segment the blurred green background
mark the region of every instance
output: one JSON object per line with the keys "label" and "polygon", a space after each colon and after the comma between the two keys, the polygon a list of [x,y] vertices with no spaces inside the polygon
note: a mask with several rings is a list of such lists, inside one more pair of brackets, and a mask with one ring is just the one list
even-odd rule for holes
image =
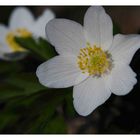
{"label": "blurred green background", "polygon": [[[39,83],[36,77],[35,72],[38,65],[56,55],[55,49],[43,39],[39,39],[38,43],[30,38],[26,39],[15,38],[17,42],[27,49],[31,51],[26,58],[23,59],[23,60],[11,62],[0,60],[0,133],[3,134],[133,134],[140,133],[140,109],[139,111],[140,103],[140,51],[137,51],[131,63],[131,67],[137,74],[137,79],[138,81],[134,88],[128,95],[124,96],[116,96],[112,94],[111,98],[104,104],[97,108],[92,114],[87,117],[82,117],[78,115],[75,111],[73,107],[72,98],[72,88],[62,89],[50,89],[43,86]],[[140,33],[140,7],[136,7],[116,6],[105,6],[107,13],[111,16],[114,23],[114,34],[119,33],[127,34],[132,33]],[[78,22],[83,23],[83,18],[88,6],[31,6],[33,7],[28,7],[37,18],[46,8],[53,10],[57,18],[67,18]],[[16,7],[10,6],[0,6],[0,23],[8,24],[8,19],[12,11]],[[36,46],[36,49],[33,47]]]}

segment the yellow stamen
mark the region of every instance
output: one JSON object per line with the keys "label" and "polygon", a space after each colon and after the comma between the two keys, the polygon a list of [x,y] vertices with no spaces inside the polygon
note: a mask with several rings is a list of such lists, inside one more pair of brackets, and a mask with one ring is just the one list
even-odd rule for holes
{"label": "yellow stamen", "polygon": [[31,37],[32,35],[27,29],[21,28],[23,29],[18,29],[14,32],[9,32],[6,37],[6,40],[9,46],[14,52],[21,51],[25,51],[27,50],[23,48],[17,43],[16,43],[14,38],[17,36],[20,37]]}
{"label": "yellow stamen", "polygon": [[77,62],[79,67],[82,71],[82,73],[88,73],[89,75],[100,76],[105,73],[109,71],[108,70],[112,67],[112,60],[109,56],[108,53],[103,51],[100,47],[96,47],[96,45],[93,46],[93,47],[89,44],[91,43],[87,43],[87,44],[86,48],[84,48],[80,49],[80,52],[77,58],[78,58]]}

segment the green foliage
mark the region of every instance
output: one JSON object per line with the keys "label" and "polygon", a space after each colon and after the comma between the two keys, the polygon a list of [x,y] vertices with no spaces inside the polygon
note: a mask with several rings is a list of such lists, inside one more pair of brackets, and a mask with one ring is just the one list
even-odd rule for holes
{"label": "green foliage", "polygon": [[[27,57],[31,55],[33,57],[25,58],[24,60],[7,62],[9,61],[1,61],[0,64],[1,69],[0,70],[1,77],[0,82],[1,80],[0,89],[0,133],[28,133],[33,134],[40,133],[38,134],[47,133],[66,133],[66,129],[67,127],[64,118],[58,108],[62,108],[63,112],[66,112],[63,109],[63,104],[67,98],[68,98],[72,92],[72,88],[64,89],[50,89],[41,85],[36,77],[35,70],[39,64],[38,65],[38,61],[42,62],[51,58],[56,55],[56,53],[53,47],[51,47],[47,41],[41,38],[35,40],[32,38],[15,38],[18,44],[28,50]],[[31,66],[28,71],[28,67]],[[31,63],[34,62],[34,64]]]}
{"label": "green foliage", "polygon": [[67,132],[66,124],[63,117],[62,116],[58,116],[54,118],[51,119],[53,120],[49,120],[51,121],[47,123],[49,124],[46,124],[45,129],[44,127],[43,133],[56,134],[63,134]]}
{"label": "green foliage", "polygon": [[[7,102],[1,111],[0,116],[0,122],[2,122],[0,129],[3,133],[6,130],[7,133],[36,133],[66,133],[66,125],[64,122],[64,118],[60,117],[60,113],[57,109],[59,106],[59,108],[63,107],[61,105],[67,95],[72,90],[61,90],[57,91],[57,90],[56,90],[49,89],[45,90],[29,96],[21,96],[17,98],[8,99]],[[2,117],[7,116],[5,119]],[[53,127],[54,124],[56,124],[54,128]],[[11,128],[15,128],[11,130]]]}
{"label": "green foliage", "polygon": [[120,29],[114,22],[113,25],[113,35],[115,35],[119,33],[120,33]]}
{"label": "green foliage", "polygon": [[51,58],[56,55],[56,53],[53,47],[51,47],[49,43],[45,40],[41,38],[37,39],[39,40],[34,40],[34,39],[30,37],[28,38],[24,38],[16,37],[15,39],[18,44],[28,50],[35,56],[37,56],[43,60],[47,60]]}
{"label": "green foliage", "polygon": [[19,62],[11,62],[13,63],[6,61],[1,61],[0,64],[0,72],[1,76],[4,76],[5,73],[7,75],[20,72],[23,68],[23,65]]}
{"label": "green foliage", "polygon": [[36,93],[42,90],[47,89],[39,83],[35,75],[36,74],[26,73],[21,73],[19,74],[15,74],[11,76],[10,76],[4,80],[2,85],[0,85],[0,90],[1,88],[0,95],[0,99],[4,99],[13,97],[18,96],[28,96],[32,94]]}
{"label": "green foliage", "polygon": [[68,94],[65,99],[65,109],[66,113],[68,116],[69,117],[74,117],[75,115],[75,110],[73,104],[73,99],[72,94]]}

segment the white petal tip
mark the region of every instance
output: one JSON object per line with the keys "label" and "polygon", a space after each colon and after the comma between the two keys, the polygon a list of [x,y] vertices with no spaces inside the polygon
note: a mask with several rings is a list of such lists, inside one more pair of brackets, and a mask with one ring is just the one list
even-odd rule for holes
{"label": "white petal tip", "polygon": [[43,76],[44,78],[43,73],[43,68],[44,70],[43,64],[42,64],[38,66],[36,71],[36,75],[40,83],[44,86],[46,86],[45,81],[44,83],[44,79]]}
{"label": "white petal tip", "polygon": [[44,14],[50,19],[56,18],[55,17],[55,13],[50,9],[46,9],[48,10],[45,10],[43,14]]}
{"label": "white petal tip", "polygon": [[84,117],[85,117],[91,114],[94,110],[94,108],[92,111],[88,111],[88,109],[84,108],[86,109],[84,109],[79,106],[78,107],[76,102],[75,104],[75,100],[73,101],[74,107],[75,109],[78,114]]}
{"label": "white petal tip", "polygon": [[17,13],[30,12],[28,9],[29,8],[23,7],[16,7],[13,11],[13,13]]}

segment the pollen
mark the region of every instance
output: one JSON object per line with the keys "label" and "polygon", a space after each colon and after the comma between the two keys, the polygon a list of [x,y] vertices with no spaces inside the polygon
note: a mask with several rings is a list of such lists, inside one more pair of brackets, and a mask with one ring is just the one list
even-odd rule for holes
{"label": "pollen", "polygon": [[109,72],[112,67],[112,62],[111,55],[107,52],[103,51],[101,47],[96,47],[96,45],[92,46],[88,43],[87,42],[87,46],[85,48],[81,48],[80,51],[79,56],[78,54],[77,61],[78,65],[82,72],[83,73],[88,73],[90,75],[96,76],[100,76],[108,72]]}
{"label": "pollen", "polygon": [[25,51],[27,50],[21,47],[23,46],[20,46],[17,42],[16,44],[15,37],[21,37],[26,38],[27,37],[31,37],[32,35],[27,29],[23,28],[22,29],[18,29],[12,32],[9,32],[6,37],[6,41],[11,49],[15,52],[20,51]]}

